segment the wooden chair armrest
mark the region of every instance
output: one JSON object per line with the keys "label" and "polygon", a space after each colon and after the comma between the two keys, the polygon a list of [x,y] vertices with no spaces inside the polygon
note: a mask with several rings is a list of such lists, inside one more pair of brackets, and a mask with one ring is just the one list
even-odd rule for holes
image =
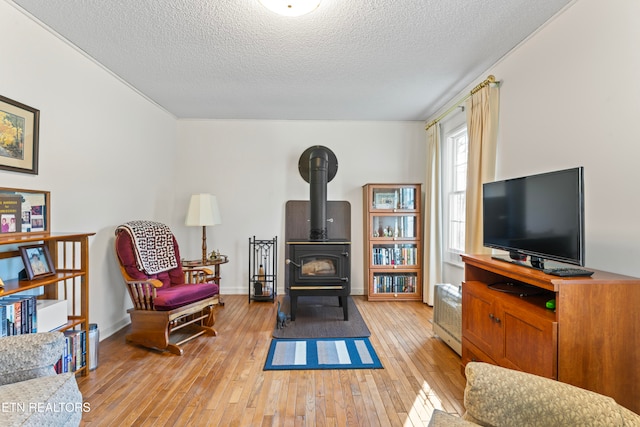
{"label": "wooden chair armrest", "polygon": [[137,280],[132,279],[128,280],[125,280],[126,284],[129,286],[150,286],[154,288],[154,289],[162,287],[163,285],[162,281],[161,281],[157,279],[151,279]]}
{"label": "wooden chair armrest", "polygon": [[160,280],[156,279],[135,279],[130,276],[122,265],[120,265],[120,270],[125,283],[129,286],[136,284],[142,285],[146,284],[150,285],[154,288],[158,288],[163,286],[163,284]]}
{"label": "wooden chair armrest", "polygon": [[162,287],[163,283],[157,279],[151,279],[137,280],[131,277],[126,271],[123,266],[120,266],[121,273],[126,285],[134,307],[139,310],[154,310],[154,301],[157,295],[156,293],[156,289]]}
{"label": "wooden chair armrest", "polygon": [[139,286],[146,285],[153,286],[154,289],[163,287],[162,286],[162,281],[157,279],[153,279],[135,280],[131,279],[133,280],[126,280],[128,286],[129,285],[135,285]]}
{"label": "wooden chair armrest", "polygon": [[202,267],[190,268],[192,267],[182,268],[185,275],[185,283],[207,283],[209,279],[215,273],[211,269]]}

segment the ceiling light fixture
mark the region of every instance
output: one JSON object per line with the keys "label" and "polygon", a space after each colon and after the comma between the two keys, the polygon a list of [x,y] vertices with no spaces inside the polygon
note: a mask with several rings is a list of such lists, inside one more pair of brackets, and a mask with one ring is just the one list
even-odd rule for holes
{"label": "ceiling light fixture", "polygon": [[294,17],[306,14],[316,9],[319,5],[321,0],[259,0],[261,4],[272,11],[281,15]]}

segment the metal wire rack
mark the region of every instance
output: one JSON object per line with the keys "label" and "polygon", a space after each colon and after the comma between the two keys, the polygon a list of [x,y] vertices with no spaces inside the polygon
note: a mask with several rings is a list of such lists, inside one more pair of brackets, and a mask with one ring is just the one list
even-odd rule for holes
{"label": "metal wire rack", "polygon": [[262,240],[256,239],[254,235],[249,241],[249,290],[248,288],[249,304],[252,300],[257,301],[275,301],[277,297],[277,236],[269,240]]}

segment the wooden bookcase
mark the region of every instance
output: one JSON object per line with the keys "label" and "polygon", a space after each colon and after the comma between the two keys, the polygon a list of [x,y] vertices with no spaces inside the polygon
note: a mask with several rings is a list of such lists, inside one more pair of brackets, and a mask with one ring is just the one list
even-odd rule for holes
{"label": "wooden bookcase", "polygon": [[[546,274],[542,271],[484,256],[462,255],[465,266],[465,279],[462,285],[462,366],[471,361],[482,361],[551,378],[612,397],[620,404],[635,412],[640,412],[640,348],[637,344],[640,322],[638,307],[640,300],[640,279],[597,270],[592,277],[563,278]],[[490,289],[488,285],[507,282],[515,285],[526,284],[540,290],[543,294],[519,296]],[[556,310],[547,309],[545,303],[551,299],[556,299]]]}
{"label": "wooden bookcase", "polygon": [[48,247],[56,271],[54,275],[28,280],[13,279],[4,281],[4,288],[0,288],[0,297],[3,297],[42,287],[44,294],[37,297],[40,299],[67,300],[68,318],[67,323],[56,329],[62,332],[74,329],[84,331],[85,365],[76,370],[76,374],[87,375],[89,371],[90,351],[89,340],[89,237],[96,233],[17,233],[0,237],[0,259],[16,258],[20,259],[19,247],[24,245],[43,244]]}
{"label": "wooden bookcase", "polygon": [[367,184],[363,187],[364,227],[364,277],[367,282],[367,290],[368,300],[422,300],[422,231],[421,184]]}

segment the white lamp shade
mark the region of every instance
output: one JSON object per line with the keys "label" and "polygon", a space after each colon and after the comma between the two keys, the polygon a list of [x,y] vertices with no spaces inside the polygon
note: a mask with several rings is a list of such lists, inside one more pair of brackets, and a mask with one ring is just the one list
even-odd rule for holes
{"label": "white lamp shade", "polygon": [[216,196],[209,194],[202,193],[200,194],[195,194],[191,196],[190,202],[185,222],[185,225],[190,226],[210,226],[218,224],[221,224],[221,217]]}
{"label": "white lamp shade", "polygon": [[319,5],[321,0],[260,0],[260,2],[267,8],[278,14],[286,16],[298,16],[306,14],[316,9]]}

